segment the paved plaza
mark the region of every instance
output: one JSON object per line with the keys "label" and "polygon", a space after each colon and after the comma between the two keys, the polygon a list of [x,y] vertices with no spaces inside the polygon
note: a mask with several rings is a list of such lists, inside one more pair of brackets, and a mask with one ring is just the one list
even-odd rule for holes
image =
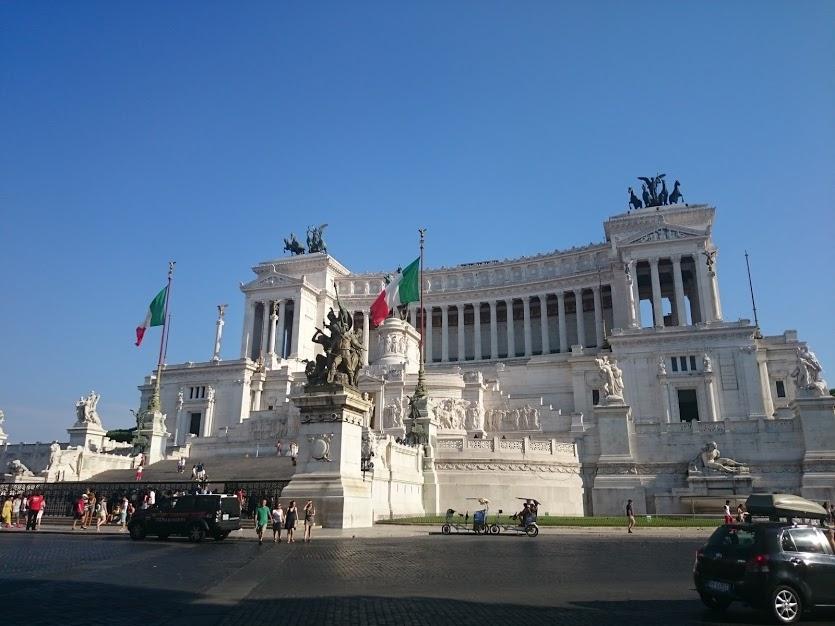
{"label": "paved plaza", "polygon": [[[381,527],[364,531],[322,531],[312,544],[257,545],[252,530],[221,543],[190,544],[182,540],[133,542],[120,534],[84,535],[63,531],[34,534],[0,532],[0,597],[8,623],[51,624],[221,624],[319,624],[478,625],[515,622],[577,624],[765,624],[764,617],[744,607],[733,609],[722,623],[703,609],[692,588],[691,571],[694,552],[706,533],[698,530],[666,530],[628,536],[619,531],[547,530],[537,538],[428,535],[426,529]],[[811,623],[831,623],[834,614],[810,618]]]}

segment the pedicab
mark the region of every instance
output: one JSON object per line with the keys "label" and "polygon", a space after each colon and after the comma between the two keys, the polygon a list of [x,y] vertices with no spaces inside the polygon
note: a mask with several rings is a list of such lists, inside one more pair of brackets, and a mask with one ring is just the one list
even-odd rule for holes
{"label": "pedicab", "polygon": [[446,513],[445,521],[441,528],[442,534],[448,535],[452,533],[464,533],[487,534],[491,531],[487,522],[487,518],[489,507],[489,500],[482,498],[466,498],[469,500],[476,500],[485,508],[474,511],[472,525],[469,524],[469,513],[462,514],[450,508]]}
{"label": "pedicab", "polygon": [[[536,537],[539,533],[537,521],[538,507],[540,503],[536,499],[530,498],[517,498],[524,501],[523,509],[510,517],[518,523],[512,524],[501,523],[498,516],[493,523],[489,525],[489,532],[492,534],[498,534],[501,532],[513,534],[524,534],[530,537]],[[503,510],[499,510],[500,515]]]}

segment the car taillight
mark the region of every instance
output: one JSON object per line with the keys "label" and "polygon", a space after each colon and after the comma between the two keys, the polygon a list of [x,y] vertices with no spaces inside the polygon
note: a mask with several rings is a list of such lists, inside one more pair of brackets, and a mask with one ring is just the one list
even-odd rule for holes
{"label": "car taillight", "polygon": [[763,554],[758,554],[749,559],[746,563],[746,567],[747,571],[757,573],[769,573],[768,556]]}

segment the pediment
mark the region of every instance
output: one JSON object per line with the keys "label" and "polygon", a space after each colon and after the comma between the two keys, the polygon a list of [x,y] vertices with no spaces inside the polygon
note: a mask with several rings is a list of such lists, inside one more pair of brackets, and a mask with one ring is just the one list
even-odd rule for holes
{"label": "pediment", "polygon": [[679,226],[663,225],[640,234],[640,235],[628,237],[624,243],[629,244],[638,244],[651,242],[686,239],[704,237],[705,233],[701,231]]}
{"label": "pediment", "polygon": [[294,287],[303,285],[303,279],[293,277],[274,271],[269,271],[260,275],[250,282],[241,284],[241,289],[245,291],[253,289],[257,289],[281,287]]}

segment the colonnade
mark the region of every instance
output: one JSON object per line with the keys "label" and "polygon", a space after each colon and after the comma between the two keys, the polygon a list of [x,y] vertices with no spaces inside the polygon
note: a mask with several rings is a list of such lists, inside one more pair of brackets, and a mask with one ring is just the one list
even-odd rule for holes
{"label": "colonnade", "polygon": [[[629,325],[633,327],[642,327],[638,278],[638,265],[644,263],[649,267],[652,310],[652,325],[659,329],[666,325],[679,326],[688,326],[686,296],[690,299],[691,323],[722,320],[722,315],[713,256],[705,255],[707,259],[702,259],[698,254],[690,255],[677,254],[662,257],[658,256],[645,259],[631,259],[627,261],[626,270],[628,286],[628,300],[627,312]],[[662,289],[660,265],[663,261],[667,275],[667,261],[670,265],[672,276],[672,291],[668,288],[671,304],[671,324],[665,324],[662,302]],[[682,262],[693,263],[694,277],[687,294],[682,269]]]}
{"label": "colonnade", "polygon": [[[448,304],[426,304],[426,334],[425,357],[427,362],[466,361],[471,346],[472,360],[523,357],[569,351],[569,319],[566,313],[566,299],[574,304],[574,324],[578,343],[586,347],[602,346],[605,340],[602,291],[609,293],[609,285],[598,285],[591,287],[578,287],[570,290],[511,297],[498,300],[478,300]],[[414,302],[409,308],[410,323],[417,328],[419,323],[419,304]],[[489,343],[482,329],[482,313],[484,304],[489,307],[489,321],[483,322],[489,326]],[[593,312],[593,339],[589,339],[586,329],[586,314]],[[539,345],[535,345],[533,312],[539,313]],[[438,334],[434,326],[440,317],[439,342],[440,354],[434,354],[436,347],[433,338]],[[584,294],[592,291],[592,308],[584,310]],[[549,297],[555,297],[557,304],[556,315],[549,313]],[[472,309],[472,324],[464,324],[468,307]],[[556,316],[556,341],[551,342],[551,334]],[[454,311],[456,322],[450,325],[450,311]],[[514,311],[521,308],[521,320],[514,317]],[[521,321],[521,342],[516,340]],[[504,308],[504,320],[499,319],[500,308]],[[452,334],[453,327],[455,331],[454,344]],[[514,305],[521,301],[521,307]]]}
{"label": "colonnade", "polygon": [[244,327],[241,350],[241,356],[256,359],[260,357],[269,358],[273,356],[280,358],[286,358],[298,347],[299,316],[295,313],[295,301],[291,299],[280,299],[278,300],[256,300],[250,301],[245,314]]}

